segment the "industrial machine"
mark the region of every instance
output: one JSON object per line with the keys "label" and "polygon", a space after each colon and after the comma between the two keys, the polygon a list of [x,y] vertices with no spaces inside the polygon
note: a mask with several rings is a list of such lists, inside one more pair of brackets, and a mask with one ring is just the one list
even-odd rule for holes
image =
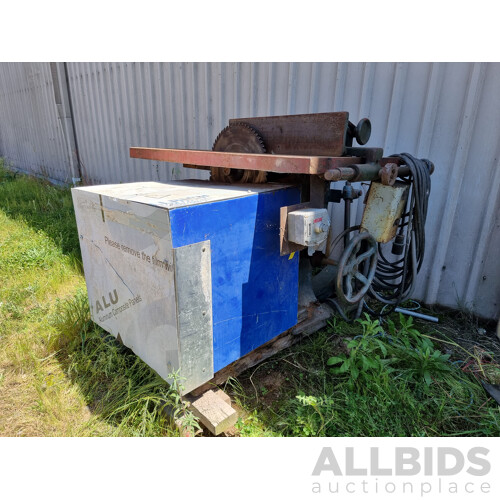
{"label": "industrial machine", "polygon": [[[364,147],[370,138],[371,124],[367,118],[352,124],[347,112],[232,119],[216,138],[212,151],[131,147],[130,157],[179,163],[189,168],[210,170],[210,181],[183,181],[167,183],[140,183],[74,188],[73,195],[93,320],[130,347],[165,379],[171,370],[179,370],[185,381],[185,393],[194,390],[234,363],[288,330],[298,334],[322,323],[334,310],[348,320],[359,316],[370,298],[394,308],[411,295],[424,256],[427,207],[433,163],[404,154],[384,157],[382,148]],[[363,195],[360,183],[369,183],[360,224],[351,226],[350,210],[352,202]],[[329,212],[327,204],[344,202],[344,228],[333,235],[331,217],[336,218],[335,206]],[[332,189],[332,181],[343,185]]]}

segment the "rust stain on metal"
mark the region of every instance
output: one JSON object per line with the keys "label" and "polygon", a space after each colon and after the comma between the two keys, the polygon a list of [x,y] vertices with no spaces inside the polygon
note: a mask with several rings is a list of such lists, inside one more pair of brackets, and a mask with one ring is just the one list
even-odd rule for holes
{"label": "rust stain on metal", "polygon": [[348,112],[333,112],[329,113],[321,113],[275,116],[243,118],[237,118],[229,120],[229,124],[242,123],[248,124],[257,131],[264,141],[267,152],[273,154],[309,155],[339,157],[344,154],[349,114]]}
{"label": "rust stain on metal", "polygon": [[270,172],[298,174],[322,174],[328,170],[357,163],[362,159],[355,157],[302,156],[293,155],[255,154],[212,151],[130,147],[130,157],[134,158],[186,164],[200,166],[230,168],[248,170],[262,170]]}
{"label": "rust stain on metal", "polygon": [[380,170],[380,178],[383,184],[389,186],[393,186],[396,181],[398,174],[398,165],[395,163],[386,163]]}
{"label": "rust stain on metal", "polygon": [[361,224],[361,228],[367,231],[380,243],[387,243],[395,237],[397,229],[397,221],[401,218],[407,198],[409,188],[408,185],[401,182],[397,182],[392,186],[385,185],[379,182],[372,182],[369,190]]}

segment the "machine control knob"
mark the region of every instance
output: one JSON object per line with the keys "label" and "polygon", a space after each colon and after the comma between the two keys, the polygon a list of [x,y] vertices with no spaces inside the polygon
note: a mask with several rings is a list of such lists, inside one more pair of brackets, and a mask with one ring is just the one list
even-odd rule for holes
{"label": "machine control knob", "polygon": [[355,133],[354,135],[359,145],[365,145],[368,141],[371,135],[371,123],[369,119],[363,117],[358,123],[355,129]]}
{"label": "machine control knob", "polygon": [[328,231],[329,227],[327,223],[323,222],[323,223],[316,225],[314,231],[318,234]]}

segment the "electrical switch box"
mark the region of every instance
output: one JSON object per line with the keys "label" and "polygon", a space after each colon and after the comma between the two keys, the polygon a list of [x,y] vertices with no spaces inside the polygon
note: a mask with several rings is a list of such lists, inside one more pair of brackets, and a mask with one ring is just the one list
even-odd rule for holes
{"label": "electrical switch box", "polygon": [[289,213],[287,222],[288,228],[288,240],[303,246],[310,247],[308,252],[311,256],[317,250],[324,251],[330,226],[330,221],[327,209],[311,208],[307,208],[294,211]]}

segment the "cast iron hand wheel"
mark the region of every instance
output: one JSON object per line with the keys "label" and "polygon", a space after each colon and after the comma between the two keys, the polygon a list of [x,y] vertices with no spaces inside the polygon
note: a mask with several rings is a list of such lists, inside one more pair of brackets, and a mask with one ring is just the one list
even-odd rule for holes
{"label": "cast iron hand wheel", "polygon": [[[338,269],[336,283],[336,289],[337,297],[346,304],[357,304],[364,296],[368,291],[375,274],[378,254],[377,247],[377,242],[371,234],[367,232],[363,232],[358,234],[352,239],[344,250],[338,265]],[[360,254],[361,249],[363,245],[363,250]]]}

